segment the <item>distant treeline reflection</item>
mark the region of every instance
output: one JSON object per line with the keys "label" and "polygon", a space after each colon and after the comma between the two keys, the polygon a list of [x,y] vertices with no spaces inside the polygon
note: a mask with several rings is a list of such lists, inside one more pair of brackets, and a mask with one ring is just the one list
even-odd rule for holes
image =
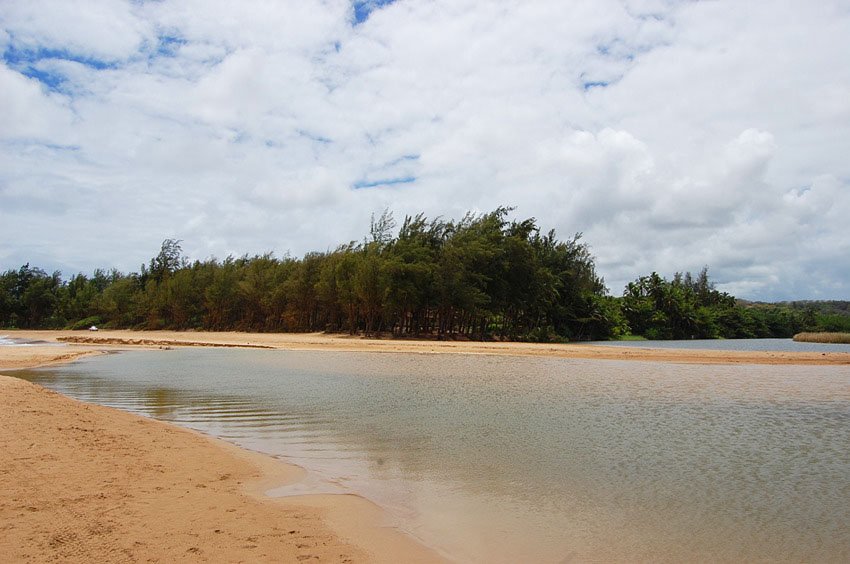
{"label": "distant treeline reflection", "polygon": [[557,239],[554,231],[542,234],[534,219],[508,221],[509,208],[500,208],[483,215],[468,214],[460,220],[427,219],[423,214],[405,218],[398,230],[389,211],[372,220],[369,237],[322,253],[310,253],[301,258],[275,258],[272,254],[188,261],[178,240],[166,239],[157,255],[137,273],[96,270],[91,277],[80,273],[66,280],[28,264],[0,275],[0,327],[39,328],[83,328],[93,325],[109,328],[234,330],[279,332],[318,331],[451,338],[545,341],[609,339],[637,335],[652,339],[787,337],[802,331],[850,331],[848,302],[814,302],[774,304],[740,304],[733,296],[715,289],[705,268],[697,275],[677,273],[670,281],[654,273],[629,283],[621,297],[610,296],[596,271],[593,256],[579,233],[566,241]]}

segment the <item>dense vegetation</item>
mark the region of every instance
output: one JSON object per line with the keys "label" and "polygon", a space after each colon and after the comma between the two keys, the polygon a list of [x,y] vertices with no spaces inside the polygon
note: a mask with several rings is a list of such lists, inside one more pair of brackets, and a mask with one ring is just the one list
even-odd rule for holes
{"label": "dense vegetation", "polygon": [[353,242],[329,252],[308,254],[301,258],[276,258],[270,254],[189,262],[176,239],[164,241],[159,253],[136,273],[96,270],[92,276],[77,274],[68,280],[28,265],[0,274],[0,327],[41,328],[84,328],[92,324],[112,328],[234,330],[255,331],[322,331],[450,338],[526,340],[542,341],[606,339],[633,334],[653,339],[790,336],[804,330],[846,331],[850,326],[849,311],[815,302],[808,304],[738,304],[735,298],[714,288],[705,269],[699,275],[677,274],[669,281],[655,273],[630,283],[620,299],[609,296],[589,250],[579,234],[563,242],[551,231],[543,235],[533,219],[509,221],[507,207],[484,215],[467,215],[459,221],[429,220],[422,215],[406,218],[394,236],[395,222],[389,212],[372,221],[369,236],[360,243]]}
{"label": "dense vegetation", "polygon": [[844,302],[796,302],[772,304],[740,302],[728,294],[716,290],[710,281],[706,267],[695,277],[688,273],[678,273],[669,281],[655,273],[628,284],[620,303],[630,331],[634,334],[653,339],[762,338],[776,337],[789,338],[802,331],[818,332],[850,330],[850,312],[841,313]]}

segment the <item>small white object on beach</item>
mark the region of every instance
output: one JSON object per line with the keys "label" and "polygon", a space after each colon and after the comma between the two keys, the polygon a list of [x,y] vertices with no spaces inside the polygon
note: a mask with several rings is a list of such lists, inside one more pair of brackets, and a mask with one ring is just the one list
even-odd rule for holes
{"label": "small white object on beach", "polygon": [[89,331],[98,331],[98,328],[94,325],[92,325],[89,329]]}

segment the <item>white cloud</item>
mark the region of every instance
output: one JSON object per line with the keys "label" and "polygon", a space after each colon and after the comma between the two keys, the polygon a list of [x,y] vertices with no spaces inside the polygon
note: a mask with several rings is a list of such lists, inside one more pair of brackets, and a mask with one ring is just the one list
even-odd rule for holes
{"label": "white cloud", "polygon": [[[42,259],[68,270],[112,266],[132,270],[154,253],[163,237],[178,237],[192,256],[320,250],[363,236],[371,213],[390,206],[399,215],[420,212],[448,217],[509,204],[566,237],[583,230],[612,292],[619,293],[624,283],[650,271],[697,270],[707,263],[722,286],[750,298],[849,297],[850,281],[844,223],[850,208],[850,15],[840,1],[819,3],[630,1],[498,2],[400,0],[376,9],[355,27],[353,6],[344,0],[240,3],[199,0],[191,2],[102,2],[79,9],[68,3],[5,2],[0,9],[0,38],[5,54],[0,76],[0,268],[16,267],[15,261]],[[91,226],[109,236],[91,237]]]}
{"label": "white cloud", "polygon": [[[61,130],[65,128],[69,122],[69,114],[65,102],[61,97],[46,95],[37,80],[26,77],[10,69],[4,64],[0,63],[0,130],[4,139],[30,139],[34,138],[49,139],[61,144]],[[61,129],[58,136],[56,128]]]}
{"label": "white cloud", "polygon": [[13,37],[16,48],[34,50],[42,49],[66,51],[74,55],[105,61],[123,60],[133,56],[144,42],[155,40],[150,22],[136,16],[132,3],[120,0],[88,0],[84,3],[67,2],[62,0],[5,0],[0,11],[0,19],[8,35]]}

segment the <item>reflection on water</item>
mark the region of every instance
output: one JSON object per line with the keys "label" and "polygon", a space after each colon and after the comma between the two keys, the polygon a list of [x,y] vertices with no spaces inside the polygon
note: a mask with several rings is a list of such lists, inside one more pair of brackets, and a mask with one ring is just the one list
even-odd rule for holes
{"label": "reflection on water", "polygon": [[279,495],[309,491],[355,491],[381,503],[408,531],[460,560],[493,562],[586,560],[849,561],[850,553],[850,371],[845,367],[708,366],[483,356],[220,350],[131,351],[65,366],[22,373],[27,378],[67,394],[188,426],[302,465],[312,471],[308,482],[272,492]]}

